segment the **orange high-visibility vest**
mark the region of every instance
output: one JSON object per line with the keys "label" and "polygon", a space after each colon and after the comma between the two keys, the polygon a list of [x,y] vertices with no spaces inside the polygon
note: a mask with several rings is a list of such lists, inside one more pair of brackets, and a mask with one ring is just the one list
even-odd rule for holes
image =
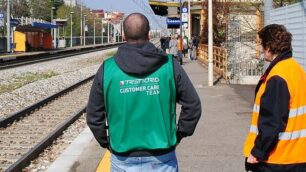
{"label": "orange high-visibility vest", "polygon": [[302,67],[292,58],[288,58],[290,59],[283,60],[277,63],[271,70],[266,79],[266,82],[262,83],[256,95],[255,102],[253,110],[250,130],[244,145],[244,153],[245,157],[249,156],[254,144],[258,131],[258,120],[260,107],[260,103],[261,97],[265,91],[267,82],[270,78],[274,76],[278,76],[285,80],[287,84],[290,95],[289,112],[288,117],[288,121],[286,127],[284,131],[279,133],[278,142],[274,150],[271,151],[268,158],[267,163],[280,164],[287,164],[306,163],[306,74]]}
{"label": "orange high-visibility vest", "polygon": [[178,41],[178,46],[177,44],[178,51],[182,51],[183,49],[183,42],[182,38],[179,38]]}

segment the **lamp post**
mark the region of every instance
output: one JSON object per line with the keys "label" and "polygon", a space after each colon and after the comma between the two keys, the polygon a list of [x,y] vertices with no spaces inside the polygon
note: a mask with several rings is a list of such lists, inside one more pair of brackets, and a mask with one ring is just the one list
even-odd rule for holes
{"label": "lamp post", "polygon": [[86,33],[85,29],[86,25],[86,16],[88,15],[84,15],[84,27],[83,31],[84,29],[83,38],[84,38],[83,43],[85,47],[86,44]]}
{"label": "lamp post", "polygon": [[[53,41],[53,47],[56,48],[56,32],[53,31],[55,30],[51,28],[51,34]],[[56,9],[53,5],[52,3],[51,12],[51,24],[53,24],[53,18],[54,18],[53,14],[55,9]]]}
{"label": "lamp post", "polygon": [[212,8],[212,0],[209,0],[208,3],[208,86],[213,86],[213,29]]}
{"label": "lamp post", "polygon": [[104,42],[103,37],[103,15],[101,18],[101,44],[105,43]]}
{"label": "lamp post", "polygon": [[72,34],[73,36],[72,31],[72,24],[73,26],[72,16],[74,13],[75,12],[70,12],[70,18],[71,26],[70,33],[71,31],[70,38],[70,47],[72,47],[73,46],[72,41]]}
{"label": "lamp post", "polygon": [[188,0],[188,37],[190,41],[191,39],[191,10],[190,7],[191,9],[190,1],[191,0]]}
{"label": "lamp post", "polygon": [[83,30],[82,32],[83,26],[83,19],[82,21],[83,15],[83,1],[81,0],[81,4],[80,2],[81,6],[81,10],[80,23],[80,45],[82,45],[82,36]]}
{"label": "lamp post", "polygon": [[108,45],[110,42],[110,25],[108,20],[107,24],[108,22]]}
{"label": "lamp post", "polygon": [[183,44],[182,40],[183,42],[182,29],[182,0],[180,0],[180,43],[181,45],[180,46],[184,45]]}
{"label": "lamp post", "polygon": [[11,47],[10,42],[11,44],[10,40],[11,34],[10,36],[11,32],[10,19],[10,0],[8,0],[7,3],[7,24],[6,22],[7,26],[7,52],[10,52],[11,50],[10,45]]}
{"label": "lamp post", "polygon": [[[53,24],[53,13],[54,13],[55,7],[53,6],[51,7],[51,24]],[[51,29],[51,34],[53,38],[53,29]],[[53,5],[53,4],[52,4]]]}
{"label": "lamp post", "polygon": [[124,33],[123,28],[123,20],[121,20],[121,42],[123,42],[123,31]]}
{"label": "lamp post", "polygon": [[95,44],[96,31],[96,27],[95,18],[95,14],[94,16],[94,46],[96,43]]}

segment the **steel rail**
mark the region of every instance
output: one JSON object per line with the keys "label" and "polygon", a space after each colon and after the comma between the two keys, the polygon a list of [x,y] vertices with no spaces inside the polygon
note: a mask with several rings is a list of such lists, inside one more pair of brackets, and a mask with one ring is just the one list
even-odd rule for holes
{"label": "steel rail", "polygon": [[[65,58],[78,55],[90,53],[108,49],[119,46],[120,45],[124,43],[117,43],[115,44],[109,44],[98,47],[98,46],[93,47],[89,47],[78,49],[73,49],[65,51],[58,51],[60,52],[52,51],[47,53],[34,55],[33,55],[18,57],[23,59],[19,59],[4,61],[0,61],[0,70],[2,70],[16,67],[33,64],[41,62],[49,61],[57,59]],[[42,55],[45,55],[45,57],[42,57]]]}
{"label": "steel rail", "polygon": [[[36,109],[42,106],[68,92],[72,90],[86,82],[90,80],[94,77],[94,75],[89,77],[84,80],[77,83],[61,91],[46,98],[29,106],[24,108],[19,111],[14,113],[7,117],[6,118],[0,119],[0,128],[5,128],[9,125],[30,113]],[[156,41],[158,42],[153,43],[155,46],[160,42]]]}
{"label": "steel rail", "polygon": [[93,79],[94,75],[91,76],[67,88],[46,98],[27,107],[26,107],[19,111],[15,113],[14,113],[7,117],[2,119],[0,119],[0,128],[5,128],[14,122],[20,119],[33,111],[38,108],[45,105],[46,104],[70,91],[87,82],[92,79]]}
{"label": "steel rail", "polygon": [[[38,143],[25,154],[15,162],[6,169],[5,171],[10,172],[17,172],[22,171],[22,169],[29,165],[31,161],[38,157],[46,148],[53,144],[53,141],[57,139],[58,137],[62,135],[63,131],[64,131],[79,118],[82,114],[86,112],[86,106],[85,106],[72,115],[62,123],[54,130],[46,136],[43,140]],[[42,106],[43,106],[49,102],[72,90],[90,80],[93,79],[94,75],[93,75],[63,90],[44,99],[15,113],[4,119],[0,120],[0,128],[4,128],[15,121],[34,111],[36,109]]]}
{"label": "steel rail", "polygon": [[68,119],[64,122],[47,136],[40,142],[37,144],[24,155],[17,161],[10,166],[8,166],[10,167],[4,171],[9,172],[20,172],[24,168],[33,160],[39,156],[39,154],[43,152],[48,146],[52,145],[53,141],[57,139],[58,137],[62,135],[63,131],[65,130],[79,118],[86,110],[86,106],[84,107],[76,113],[74,114]]}

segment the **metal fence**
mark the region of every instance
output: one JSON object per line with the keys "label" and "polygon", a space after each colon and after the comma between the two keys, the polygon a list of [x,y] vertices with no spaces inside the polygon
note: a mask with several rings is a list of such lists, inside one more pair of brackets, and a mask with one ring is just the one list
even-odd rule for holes
{"label": "metal fence", "polygon": [[[254,77],[257,79],[263,72],[263,60],[257,57],[257,52],[256,37],[258,30],[256,21],[257,17],[255,14],[236,14],[234,15],[229,15],[228,19],[227,30],[227,35],[226,42],[224,46],[227,50],[228,58],[228,69],[227,76],[229,83],[238,84],[247,77]],[[248,84],[254,84],[253,83]]]}
{"label": "metal fence", "polygon": [[297,62],[301,64],[304,68],[305,71],[306,69],[306,0],[302,2],[282,7],[275,9],[270,9],[270,11],[266,14],[269,16],[264,16],[269,19],[267,23],[264,24],[272,24],[272,23],[285,25],[289,32],[291,32],[293,37],[292,43],[293,51],[293,55]]}
{"label": "metal fence", "polygon": [[[111,36],[109,40],[107,36],[103,36],[103,42],[101,36],[86,36],[85,39],[85,45],[103,44],[105,44],[117,42],[121,42],[123,41],[121,36],[112,37]],[[81,45],[80,36],[73,36],[72,39],[72,46],[79,46]],[[70,43],[71,39],[70,37],[66,37],[64,38],[66,41],[66,47],[70,47]],[[82,38],[82,41],[84,41],[84,38]],[[94,40],[95,38],[95,42]]]}

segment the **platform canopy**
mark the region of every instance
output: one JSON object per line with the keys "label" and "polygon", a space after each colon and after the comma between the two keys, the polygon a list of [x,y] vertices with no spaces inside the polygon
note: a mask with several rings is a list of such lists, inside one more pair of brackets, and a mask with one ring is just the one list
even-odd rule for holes
{"label": "platform canopy", "polygon": [[57,28],[58,26],[54,24],[48,23],[36,22],[32,22],[32,24],[22,25],[20,25],[16,26],[16,31],[23,32],[46,32],[47,29],[53,28]]}
{"label": "platform canopy", "polygon": [[149,0],[149,4],[154,12],[156,14],[154,15],[164,16],[168,16],[169,10],[173,11],[173,9],[177,10],[179,13],[180,9],[180,3],[178,2],[169,2],[153,0]]}
{"label": "platform canopy", "polygon": [[32,22],[32,26],[36,28],[48,29],[53,28],[57,28],[57,25],[49,23],[44,23],[36,22]]}
{"label": "platform canopy", "polygon": [[62,27],[66,25],[68,20],[69,19],[56,19],[54,20],[56,24],[58,27]]}

